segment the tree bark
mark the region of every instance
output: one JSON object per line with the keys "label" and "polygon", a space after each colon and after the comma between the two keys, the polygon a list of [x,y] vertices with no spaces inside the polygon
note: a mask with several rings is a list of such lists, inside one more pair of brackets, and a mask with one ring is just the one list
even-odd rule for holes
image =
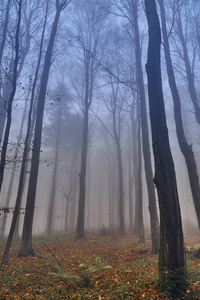
{"label": "tree bark", "polygon": [[158,215],[157,211],[155,190],[153,180],[153,174],[151,160],[151,155],[149,139],[149,135],[147,118],[146,101],[145,95],[144,82],[141,57],[142,59],[141,48],[140,37],[138,21],[138,1],[136,0],[133,9],[134,26],[135,38],[135,47],[136,65],[139,88],[140,105],[141,117],[142,141],[144,162],[145,174],[147,186],[148,194],[149,207],[150,219],[151,230],[152,250],[153,255],[158,253],[159,239],[159,226]]}
{"label": "tree bark", "polygon": [[135,215],[134,224],[133,233],[139,235],[139,202],[138,183],[138,141],[137,137],[138,135],[138,116],[137,118],[138,109],[137,109],[134,117],[134,106],[136,106],[134,102],[132,102],[131,107],[131,123],[132,139],[133,143],[132,147],[133,159],[133,163],[135,183],[134,185],[135,189],[135,196],[134,215]]}
{"label": "tree bark", "polygon": [[[86,185],[85,181],[86,177],[87,154],[88,142],[88,132],[89,112],[89,108],[88,103],[85,103],[84,121],[83,128],[83,140],[82,144],[81,163],[81,170],[79,176],[80,183],[79,188],[79,205],[78,209],[77,230],[77,238],[84,238],[85,236],[84,230],[85,224],[85,209],[86,189]],[[88,96],[86,93],[85,97],[88,102]]]}
{"label": "tree bark", "polygon": [[160,51],[161,41],[160,26],[156,8],[155,0],[145,0],[146,15],[148,23],[149,33],[148,55],[146,67],[148,82],[148,86],[150,113],[152,135],[153,149],[155,165],[155,174],[154,181],[157,188],[160,213],[160,238],[159,261],[159,270],[160,286],[167,291],[168,286],[165,280],[165,270],[169,271],[173,274],[170,280],[174,280],[177,289],[185,291],[185,285],[186,281],[184,280],[186,272],[184,242],[182,229],[182,225],[177,188],[176,178],[173,160],[170,149],[167,125],[166,120],[162,87],[160,60]]}
{"label": "tree bark", "polygon": [[[138,111],[138,172],[137,176],[138,182],[138,193],[139,219],[139,243],[145,243],[144,225],[143,216],[143,198],[142,179],[142,167],[141,144],[141,133],[140,118],[140,114]],[[139,112],[139,109],[138,110]]]}

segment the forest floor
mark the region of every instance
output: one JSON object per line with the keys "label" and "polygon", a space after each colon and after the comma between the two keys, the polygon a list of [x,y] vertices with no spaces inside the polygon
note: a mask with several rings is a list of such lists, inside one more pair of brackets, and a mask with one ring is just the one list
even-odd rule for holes
{"label": "forest floor", "polygon": [[[107,299],[168,299],[156,288],[156,284],[158,273],[157,262],[158,256],[150,254],[150,240],[147,240],[145,244],[139,244],[137,237],[130,234],[122,237],[110,236],[101,237],[96,234],[88,234],[86,240],[75,240],[73,235],[60,235],[54,236],[50,239],[43,237],[34,238],[34,249],[37,255],[37,257],[17,258],[17,254],[19,249],[19,245],[14,245],[11,250],[9,264],[0,268],[0,299],[78,299],[96,299],[100,300]],[[190,284],[186,294],[183,299],[200,299],[196,292],[200,291],[200,259],[192,259],[190,253],[187,253],[187,264]],[[196,246],[200,244],[200,238],[196,237],[189,237],[185,239],[187,248],[191,252]],[[0,258],[2,258],[4,247],[3,243],[0,246]]]}

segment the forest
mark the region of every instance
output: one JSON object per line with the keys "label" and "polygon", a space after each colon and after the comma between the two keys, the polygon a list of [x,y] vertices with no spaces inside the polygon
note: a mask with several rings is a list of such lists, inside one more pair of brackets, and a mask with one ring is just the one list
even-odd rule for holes
{"label": "forest", "polygon": [[200,97],[199,80],[200,58],[200,2],[195,0],[2,0],[0,6],[0,248],[1,257],[0,280],[1,284],[0,299],[200,299],[200,286],[199,275],[200,243],[199,231],[200,225],[200,151]]}

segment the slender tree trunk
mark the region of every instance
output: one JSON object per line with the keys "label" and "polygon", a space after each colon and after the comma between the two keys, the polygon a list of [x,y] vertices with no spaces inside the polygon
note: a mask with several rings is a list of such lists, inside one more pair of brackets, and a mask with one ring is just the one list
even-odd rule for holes
{"label": "slender tree trunk", "polygon": [[8,102],[7,111],[7,120],[6,125],[3,142],[1,154],[0,165],[0,193],[2,188],[5,165],[7,148],[11,124],[12,110],[12,106],[16,90],[17,80],[17,71],[19,60],[19,36],[20,32],[21,16],[22,4],[22,0],[18,1],[18,19],[16,31],[15,40],[15,56],[13,70],[12,84],[12,88]]}
{"label": "slender tree trunk", "polygon": [[50,68],[51,64],[51,58],[54,44],[58,25],[60,14],[64,7],[66,7],[66,1],[60,4],[57,3],[60,1],[56,1],[56,12],[52,28],[48,46],[46,53],[42,76],[41,77],[41,81],[37,111],[35,128],[34,137],[34,142],[33,146],[32,159],[27,197],[25,217],[24,219],[23,230],[22,236],[21,245],[18,255],[20,257],[31,255],[35,255],[34,251],[32,248],[32,231],[34,212],[35,202],[37,183],[39,164],[41,145],[42,129],[44,109],[45,99]]}
{"label": "slender tree trunk", "polygon": [[86,186],[87,186],[86,191],[87,189],[86,198],[87,196],[86,202],[87,212],[86,216],[87,214],[86,222],[88,230],[90,230],[90,162],[88,159],[87,167],[88,173],[87,171]]}
{"label": "slender tree trunk", "polygon": [[[84,230],[85,224],[85,208],[86,188],[85,184],[86,174],[87,157],[88,137],[88,128],[89,108],[87,102],[85,105],[84,120],[82,149],[81,158],[81,170],[79,176],[80,183],[79,188],[79,205],[78,210],[77,229],[77,238],[84,238],[85,236]],[[84,96],[88,99],[88,95]]]}
{"label": "slender tree trunk", "polygon": [[[14,179],[15,177],[16,163],[19,151],[19,148],[21,144],[23,128],[25,123],[25,118],[27,110],[27,101],[24,108],[24,109],[22,118],[20,128],[18,139],[16,145],[14,157],[14,160],[12,164],[12,169],[10,178],[9,182],[7,195],[6,200],[6,207],[8,208],[10,204],[11,195],[13,188]],[[6,213],[5,215],[1,225],[1,230],[0,235],[2,238],[5,234],[5,231],[7,215]]]}
{"label": "slender tree trunk", "polygon": [[59,105],[58,122],[58,126],[56,136],[55,153],[54,166],[53,175],[52,179],[50,196],[49,203],[47,219],[47,234],[49,235],[52,233],[53,225],[52,226],[53,218],[53,209],[55,197],[56,187],[56,181],[57,171],[58,161],[59,147],[60,137],[61,119],[61,103],[59,103],[60,107]]}
{"label": "slender tree trunk", "polygon": [[72,184],[71,182],[72,188],[72,192],[70,204],[69,224],[69,228],[70,232],[74,232],[75,227],[74,229],[75,222],[74,224],[75,216],[75,209],[77,190],[77,177],[78,171],[79,153],[79,149],[76,149],[73,156],[71,169],[71,176]]}
{"label": "slender tree trunk", "polygon": [[[142,168],[141,145],[141,130],[139,113],[138,114],[138,172],[137,176],[138,180],[138,193],[139,211],[139,243],[145,243],[144,225],[143,214],[143,198],[142,179]],[[139,111],[139,109],[137,110]]]}
{"label": "slender tree trunk", "polygon": [[[160,60],[160,51],[161,41],[160,26],[156,8],[155,0],[145,0],[146,15],[148,23],[149,34],[148,57],[146,67],[148,82],[149,103],[152,134],[153,149],[155,165],[155,174],[154,181],[157,188],[160,213],[160,238],[159,261],[159,267],[160,285],[162,289],[170,291],[166,280],[166,270],[172,272],[170,280],[174,281],[175,287],[180,292],[185,291],[186,283],[185,279],[186,269],[184,243],[178,193],[174,165],[169,143],[168,131],[166,121],[162,87]],[[171,293],[172,294],[172,298],[177,299],[177,295],[174,289]]]}
{"label": "slender tree trunk", "polygon": [[[65,230],[68,230],[68,228],[70,232],[74,231],[74,227],[75,205],[76,198],[77,180],[78,161],[79,155],[79,148],[75,149],[74,150],[70,167],[70,176],[68,182],[69,180],[69,185],[68,189],[65,193],[65,198],[67,202],[66,206],[65,219]],[[70,212],[69,210],[70,207]]]}
{"label": "slender tree trunk", "polygon": [[135,201],[134,210],[135,214],[134,222],[133,233],[139,235],[139,204],[138,185],[138,148],[137,144],[138,128],[138,123],[137,119],[138,119],[135,115],[135,104],[136,103],[132,102],[131,107],[131,125],[132,137],[132,141],[133,145],[132,146],[133,162],[134,174],[135,182],[134,186],[135,190]]}
{"label": "slender tree trunk", "polygon": [[[102,228],[102,201],[102,170],[98,170],[98,189],[97,193],[98,205],[98,227],[101,228]],[[100,167],[100,164],[99,165]]]}
{"label": "slender tree trunk", "polygon": [[163,2],[159,0],[160,9],[161,13],[162,28],[164,44],[164,49],[167,68],[169,83],[174,103],[174,115],[176,127],[177,136],[180,148],[185,160],[188,172],[190,184],[196,213],[199,227],[200,229],[200,190],[199,179],[194,154],[192,149],[192,145],[188,144],[185,136],[182,118],[181,109],[181,103],[178,90],[176,83],[172,62],[171,57],[169,44],[167,32],[166,23],[165,10]]}
{"label": "slender tree trunk", "polygon": [[66,233],[68,229],[68,225],[69,221],[68,223],[69,217],[69,206],[70,202],[67,198],[66,201],[67,199],[66,203],[65,216],[65,231]]}
{"label": "slender tree trunk", "polygon": [[125,232],[124,212],[124,198],[123,181],[123,173],[122,160],[120,143],[119,138],[115,136],[116,147],[117,153],[118,173],[119,194],[119,229],[121,234],[123,235]]}
{"label": "slender tree trunk", "polygon": [[70,232],[74,232],[75,228],[75,222],[74,224],[75,216],[75,212],[76,196],[76,187],[73,192],[73,196],[71,202],[70,201],[69,216],[69,225],[68,227]]}
{"label": "slender tree trunk", "polygon": [[[129,230],[132,231],[133,231],[133,178],[134,180],[133,171],[133,164],[131,156],[131,151],[132,149],[130,141],[129,143],[129,150],[128,167],[128,189],[129,207]],[[129,142],[131,139],[130,137]],[[130,133],[129,134],[130,136]]]}

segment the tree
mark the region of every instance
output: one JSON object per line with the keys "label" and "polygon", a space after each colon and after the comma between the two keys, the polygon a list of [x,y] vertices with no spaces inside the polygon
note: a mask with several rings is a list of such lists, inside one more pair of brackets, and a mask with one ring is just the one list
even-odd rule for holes
{"label": "tree", "polygon": [[141,121],[139,115],[140,117],[140,110],[138,107],[138,114],[137,112],[138,120],[138,144],[137,142],[138,148],[138,152],[137,150],[138,156],[138,171],[137,175],[138,185],[138,209],[139,217],[138,215],[139,229],[139,243],[144,243],[145,241],[144,229],[143,212],[143,198],[142,179],[142,158],[141,139]]}
{"label": "tree", "polygon": [[[66,87],[63,79],[58,84],[57,88],[50,93],[52,99],[51,103],[46,112],[46,118],[48,119],[47,126],[44,130],[44,134],[51,152],[55,154],[53,161],[53,170],[50,195],[49,198],[47,221],[47,233],[50,234],[54,228],[53,223],[53,218],[56,207],[56,189],[58,190],[58,182],[62,189],[62,193],[66,202],[65,224],[64,229],[67,231],[68,224],[73,232],[74,226],[74,205],[76,196],[78,173],[78,169],[80,149],[80,142],[82,130],[81,129],[82,122],[80,115],[72,112],[72,108],[70,104],[73,103],[73,97]],[[73,216],[69,215],[69,208],[70,208]]]}
{"label": "tree", "polygon": [[192,143],[190,146],[188,143],[185,136],[181,110],[181,103],[179,94],[177,86],[174,72],[172,62],[169,43],[166,25],[166,21],[165,10],[163,2],[159,0],[160,10],[161,13],[162,29],[164,44],[164,48],[166,64],[167,66],[168,78],[174,104],[174,115],[176,127],[177,136],[180,148],[185,160],[188,172],[190,184],[191,189],[195,208],[198,222],[200,229],[200,189],[199,180],[196,163],[192,147]]}
{"label": "tree", "polygon": [[190,56],[188,51],[187,40],[187,33],[185,37],[182,24],[181,9],[181,4],[179,0],[176,0],[176,4],[178,8],[177,11],[176,25],[177,33],[181,43],[183,53],[182,57],[184,65],[185,65],[186,75],[190,97],[193,104],[196,121],[200,124],[200,105],[199,105],[197,93],[195,85],[195,79],[194,72],[192,67],[193,63],[190,62]]}
{"label": "tree", "polygon": [[12,106],[16,91],[17,82],[17,78],[19,59],[19,50],[20,52],[19,45],[19,40],[20,30],[21,18],[22,4],[22,0],[21,0],[16,4],[18,4],[18,8],[17,17],[18,15],[17,26],[15,36],[15,56],[13,66],[13,67],[12,88],[10,94],[7,107],[7,119],[5,131],[3,141],[1,156],[0,163],[0,193],[2,187],[4,174],[6,159],[6,155],[8,144],[10,130],[12,117]]}
{"label": "tree", "polygon": [[[115,84],[110,77],[111,89],[110,103],[110,107],[109,111],[111,112],[112,118],[112,131],[111,135],[115,141],[117,157],[118,173],[119,198],[119,205],[118,209],[119,215],[119,229],[121,234],[125,233],[124,209],[124,182],[122,158],[121,149],[121,124],[122,120],[121,116],[123,112],[123,108],[124,100],[120,95],[120,91],[119,83]],[[107,107],[108,109],[108,104]]]}
{"label": "tree", "polygon": [[71,0],[64,0],[60,2],[56,0],[56,11],[47,49],[45,56],[44,66],[41,78],[40,89],[38,99],[37,111],[35,128],[34,135],[34,140],[31,166],[29,182],[27,198],[26,205],[26,209],[23,227],[23,231],[22,235],[21,246],[18,255],[20,257],[31,255],[35,255],[34,251],[32,248],[32,230],[34,211],[37,182],[39,166],[39,162],[41,146],[42,129],[44,110],[45,99],[51,62],[52,53],[56,36],[60,15],[63,9],[65,9]]}
{"label": "tree", "polygon": [[[158,253],[159,235],[159,226],[157,209],[156,200],[155,190],[153,182],[153,175],[151,159],[151,155],[149,138],[149,134],[147,113],[145,91],[142,63],[142,39],[139,28],[139,22],[138,17],[140,6],[140,1],[136,0],[127,0],[125,1],[120,1],[121,7],[117,5],[118,11],[119,9],[123,16],[127,18],[130,25],[130,29],[128,29],[128,34],[132,44],[133,46],[134,44],[135,63],[137,81],[139,93],[139,100],[141,116],[142,143],[142,148],[143,152],[144,162],[145,175],[148,193],[149,208],[150,218],[151,234],[152,244],[152,253]],[[137,202],[137,196],[136,199]]]}
{"label": "tree", "polygon": [[31,94],[30,107],[29,106],[28,121],[26,135],[24,144],[24,148],[20,173],[20,177],[18,187],[17,195],[15,204],[15,208],[9,233],[6,244],[3,256],[2,263],[4,265],[8,263],[8,259],[9,253],[13,238],[14,232],[19,228],[16,228],[17,222],[19,220],[18,216],[20,208],[21,201],[24,187],[25,175],[26,166],[27,166],[28,151],[30,144],[30,138],[32,126],[33,123],[32,120],[33,109],[36,84],[38,78],[38,74],[40,66],[42,52],[44,35],[46,26],[48,7],[49,1],[47,1],[46,12],[45,20],[44,21],[44,25],[41,38],[41,42],[39,52],[38,61],[35,73],[35,77],[33,83]]}
{"label": "tree", "polygon": [[153,255],[158,253],[158,243],[159,237],[158,230],[159,226],[157,210],[156,202],[155,189],[153,183],[153,174],[151,160],[151,156],[149,138],[148,123],[147,118],[146,99],[145,94],[143,74],[141,57],[142,57],[141,45],[140,38],[138,20],[138,11],[139,5],[138,0],[135,0],[132,6],[132,10],[134,26],[135,42],[135,56],[136,66],[139,88],[139,99],[141,115],[142,142],[143,148],[144,163],[146,180],[148,192],[149,205],[150,219],[151,228],[152,250]]}
{"label": "tree", "polygon": [[[6,38],[9,22],[9,15],[11,4],[11,0],[8,0],[7,3],[5,10],[5,18],[4,23],[2,19],[2,22],[3,26],[2,33],[2,37],[0,41],[0,72],[2,78],[2,62],[3,54],[6,42]],[[0,87],[0,97],[1,95],[0,102],[0,112],[1,116],[0,121],[0,140],[2,140],[5,123],[6,118],[6,114],[4,97],[2,97],[2,82],[3,80],[1,78]],[[3,12],[2,15],[3,17]],[[7,84],[8,86],[8,81]]]}
{"label": "tree", "polygon": [[177,299],[178,295],[185,291],[186,287],[186,279],[184,279],[186,274],[186,269],[184,243],[180,210],[175,171],[169,143],[168,130],[166,120],[163,96],[161,76],[160,57],[161,36],[160,27],[155,1],[145,0],[146,15],[148,23],[149,35],[148,55],[146,69],[148,80],[148,88],[151,124],[153,148],[155,167],[155,175],[154,180],[157,189],[158,195],[160,215],[160,238],[159,261],[159,277],[161,289],[169,290],[166,281],[166,272],[170,272],[171,278],[174,282],[177,293],[173,289],[171,295],[173,299]]}
{"label": "tree", "polygon": [[50,197],[49,202],[48,212],[47,219],[47,234],[50,235],[52,231],[53,209],[54,202],[55,198],[56,182],[56,178],[57,172],[58,163],[60,140],[61,121],[61,111],[62,105],[61,107],[61,103],[59,100],[58,118],[57,133],[56,137],[55,152],[54,167],[51,185]]}
{"label": "tree", "polygon": [[[7,207],[7,209],[10,205],[11,195],[13,187],[13,185],[16,173],[16,166],[18,158],[19,155],[22,142],[22,134],[25,123],[25,118],[27,110],[27,106],[28,102],[26,102],[24,109],[20,126],[20,129],[18,139],[16,144],[15,145],[15,153],[13,158],[11,175],[9,181],[8,188],[8,192],[6,198],[5,207]],[[6,226],[7,214],[5,214],[1,224],[0,235],[2,237],[4,237],[5,231]],[[16,210],[18,214],[19,213],[18,209],[15,208],[15,212]],[[20,206],[19,207],[20,209]]]}
{"label": "tree", "polygon": [[[6,6],[5,19],[3,28],[1,44],[0,51],[0,68],[2,79],[0,85],[0,92],[1,96],[0,101],[0,112],[1,116],[0,121],[0,140],[2,141],[4,132],[7,114],[10,92],[12,88],[12,79],[14,75],[13,64],[13,49],[16,47],[13,44],[13,38],[11,32],[15,30],[16,25],[13,26],[15,24],[15,20],[11,18],[16,15],[14,10],[17,5],[13,5],[15,2],[8,0]],[[17,73],[16,76],[18,80],[22,71],[26,57],[29,52],[30,48],[30,44],[32,36],[34,36],[38,29],[38,25],[34,24],[32,27],[36,13],[39,3],[39,1],[33,1],[29,7],[27,4],[27,0],[24,0],[21,13],[22,17],[20,28],[19,43],[19,52]],[[18,87],[24,88],[21,81]],[[14,29],[10,30],[12,25]]]}
{"label": "tree", "polygon": [[93,0],[88,0],[87,3],[84,1],[79,1],[78,7],[76,7],[76,13],[78,20],[78,30],[77,35],[79,44],[81,48],[82,54],[81,60],[83,61],[85,75],[84,75],[83,108],[83,135],[82,142],[81,159],[81,163],[79,177],[80,182],[79,189],[79,202],[77,224],[77,238],[84,238],[85,234],[84,232],[85,212],[86,186],[87,153],[88,151],[88,139],[89,117],[89,112],[93,97],[94,87],[94,82],[95,78],[99,65],[96,60],[101,60],[103,53],[102,49],[99,48],[100,44],[106,41],[105,37],[103,33],[103,30],[108,13],[105,9],[104,4],[106,5],[108,1],[98,1],[95,4]]}

